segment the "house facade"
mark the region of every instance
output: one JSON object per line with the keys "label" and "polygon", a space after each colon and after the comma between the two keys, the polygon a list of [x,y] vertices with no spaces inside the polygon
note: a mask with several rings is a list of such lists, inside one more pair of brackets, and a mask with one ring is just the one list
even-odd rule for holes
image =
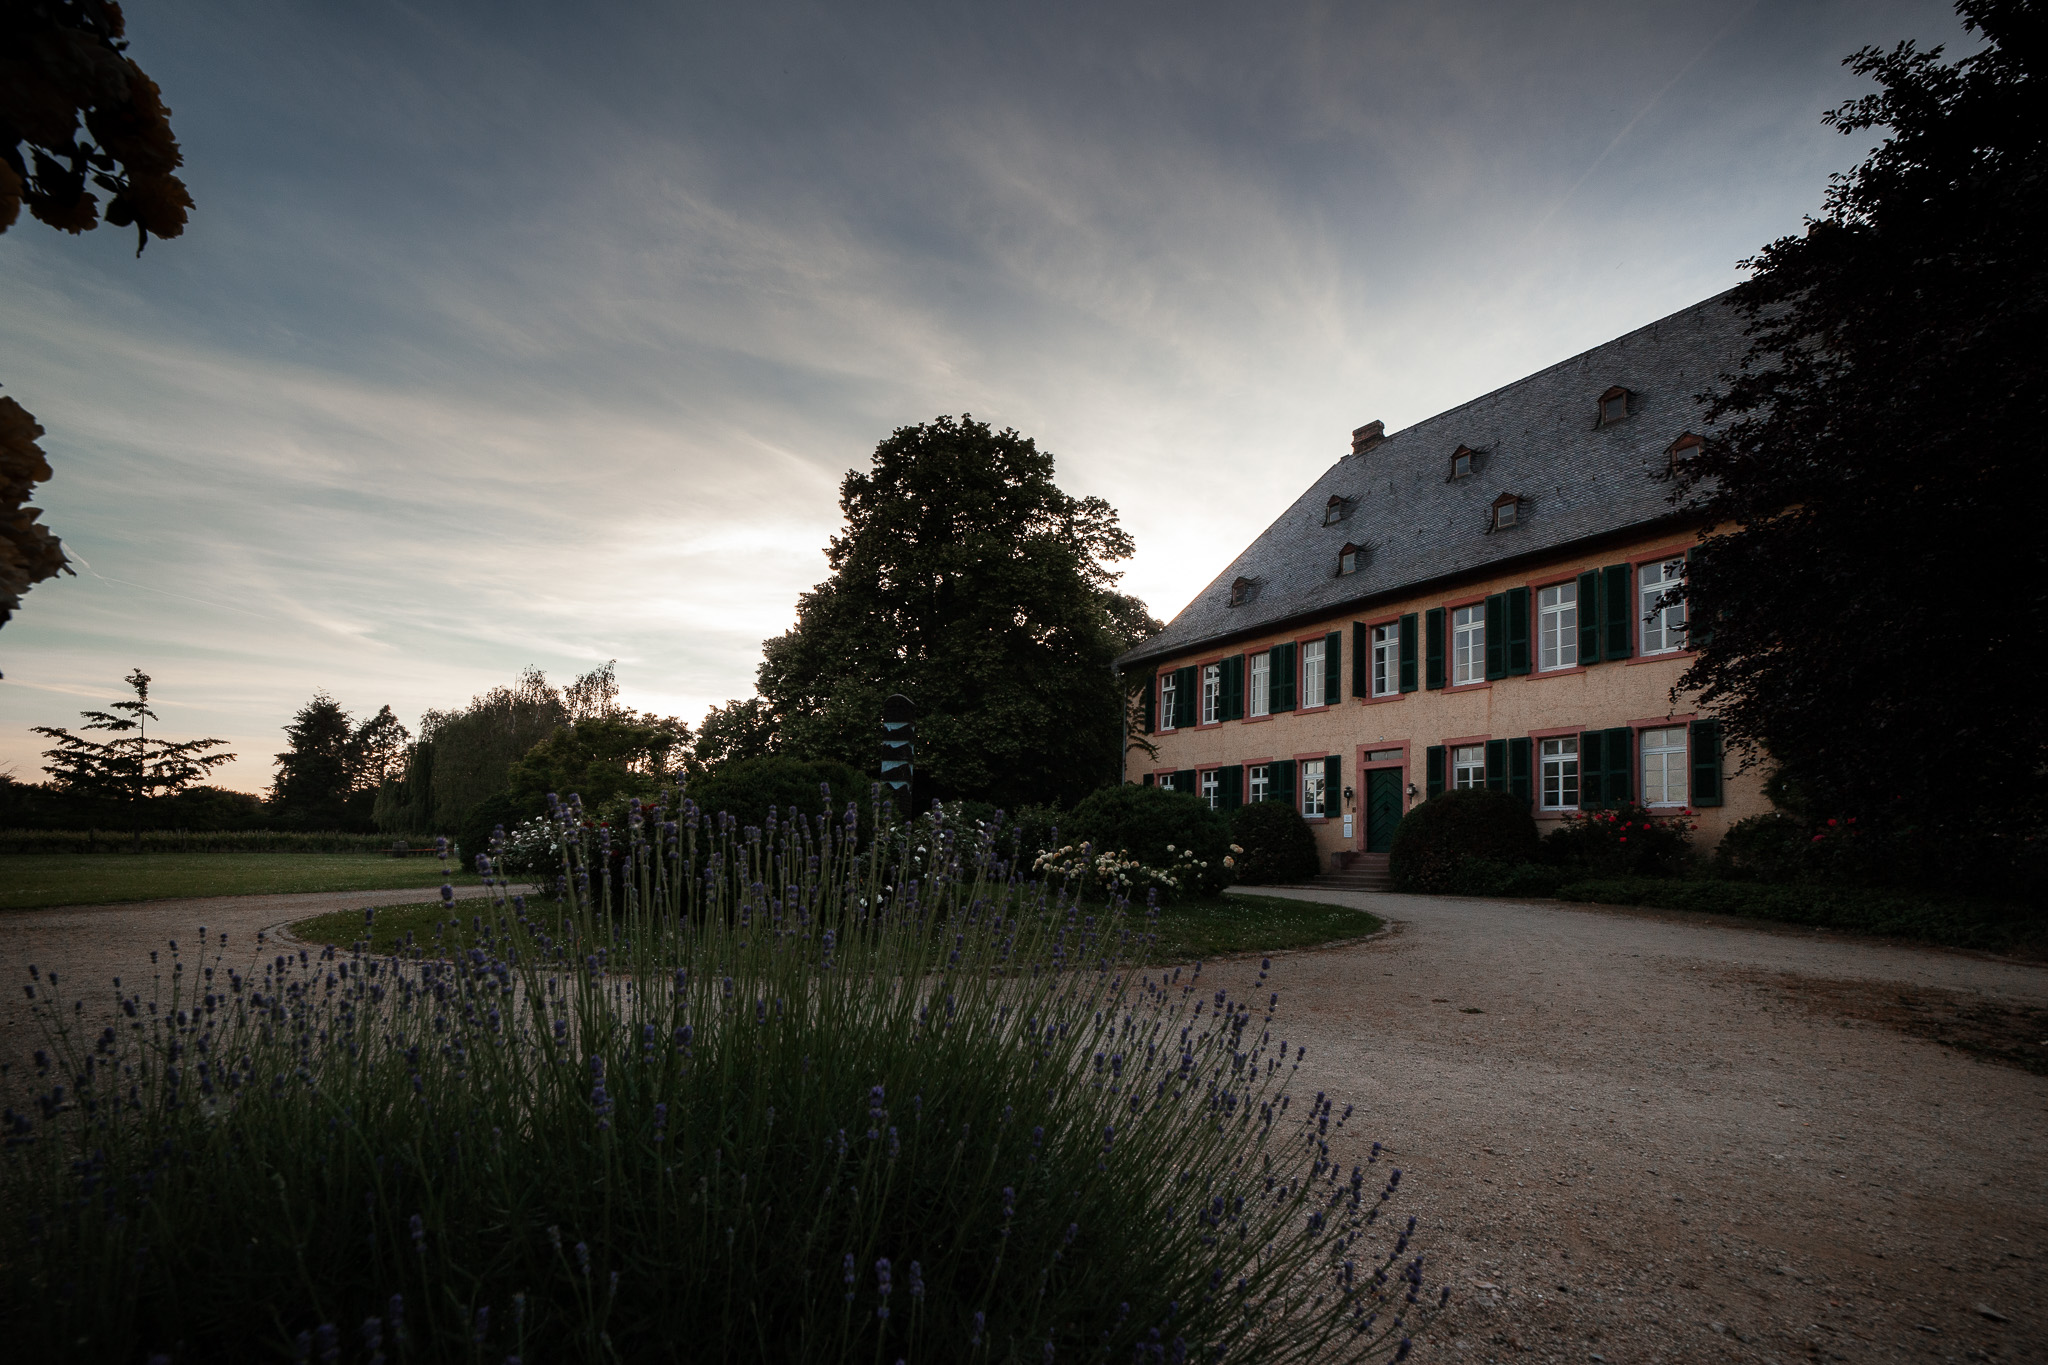
{"label": "house facade", "polygon": [[1760,775],[1725,763],[1718,722],[1675,687],[1692,655],[1683,586],[1687,554],[1703,529],[1673,508],[1668,474],[1705,433],[1697,396],[1747,350],[1741,319],[1716,297],[1390,436],[1375,422],[1353,432],[1352,447],[1160,633],[1117,661],[1150,677],[1143,722],[1157,758],[1127,750],[1124,779],[1181,788],[1224,808],[1259,800],[1288,800],[1310,821],[1322,856],[1385,852],[1405,811],[1443,791],[1485,786],[1526,798],[1542,832],[1572,813],[1624,803],[1698,812],[1700,842],[1710,845],[1734,821],[1767,808]]}

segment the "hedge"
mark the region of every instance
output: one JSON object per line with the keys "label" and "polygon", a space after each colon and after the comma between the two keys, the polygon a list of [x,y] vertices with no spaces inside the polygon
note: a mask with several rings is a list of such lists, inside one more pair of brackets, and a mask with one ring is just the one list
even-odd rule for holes
{"label": "hedge", "polygon": [[2024,908],[1979,902],[1937,900],[1889,892],[1807,885],[1763,885],[1732,881],[1617,878],[1576,881],[1559,886],[1555,894],[1561,900],[1658,908],[1770,920],[1926,941],[1951,946],[2002,951],[2041,937],[2048,921]]}
{"label": "hedge", "polygon": [[[194,852],[221,853],[389,853],[397,839],[389,833],[245,831],[184,831],[34,830],[0,830],[0,855],[67,853],[84,854]],[[412,840],[416,847],[432,841]]]}

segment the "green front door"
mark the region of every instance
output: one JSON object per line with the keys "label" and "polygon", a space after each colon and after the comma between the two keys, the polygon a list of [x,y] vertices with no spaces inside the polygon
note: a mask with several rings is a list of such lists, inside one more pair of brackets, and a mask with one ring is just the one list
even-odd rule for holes
{"label": "green front door", "polygon": [[1401,786],[1401,768],[1369,769],[1366,773],[1366,852],[1382,853],[1390,850],[1395,830],[1402,817]]}

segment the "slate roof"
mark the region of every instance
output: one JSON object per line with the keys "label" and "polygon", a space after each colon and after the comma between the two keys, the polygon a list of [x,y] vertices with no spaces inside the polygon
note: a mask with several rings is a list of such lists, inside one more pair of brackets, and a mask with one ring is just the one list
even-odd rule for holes
{"label": "slate roof", "polygon": [[[1526,556],[1674,518],[1670,484],[1653,477],[1667,469],[1669,446],[1686,431],[1704,432],[1704,409],[1694,400],[1745,354],[1744,321],[1718,295],[1392,435],[1364,452],[1339,459],[1161,632],[1119,658],[1119,668],[1189,652],[1205,644],[1273,629],[1290,620],[1330,613]],[[1603,427],[1597,423],[1598,398],[1613,385],[1631,390],[1628,416]],[[1518,526],[1490,531],[1494,500],[1509,492],[1521,497]],[[1367,546],[1365,565],[1352,575],[1338,575],[1339,553],[1347,542]],[[1461,445],[1478,452],[1476,473],[1452,482],[1450,457]],[[1325,511],[1332,495],[1354,499],[1348,518],[1325,526]],[[1255,581],[1248,601],[1231,608],[1232,585],[1240,576]]]}

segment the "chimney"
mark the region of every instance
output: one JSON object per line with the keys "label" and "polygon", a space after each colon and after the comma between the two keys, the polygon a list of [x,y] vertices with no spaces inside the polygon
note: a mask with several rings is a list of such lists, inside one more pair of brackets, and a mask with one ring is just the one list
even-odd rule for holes
{"label": "chimney", "polygon": [[1384,424],[1382,420],[1375,420],[1353,430],[1352,437],[1351,455],[1359,455],[1365,453],[1385,439]]}

